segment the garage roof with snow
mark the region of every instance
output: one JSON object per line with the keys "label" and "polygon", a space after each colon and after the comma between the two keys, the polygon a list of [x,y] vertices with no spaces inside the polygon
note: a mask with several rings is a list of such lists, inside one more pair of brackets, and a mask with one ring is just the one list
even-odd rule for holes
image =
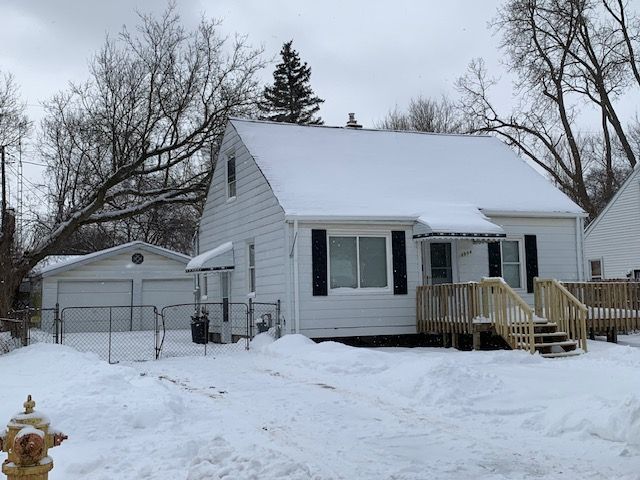
{"label": "garage roof with snow", "polygon": [[583,210],[498,139],[493,136],[440,134],[297,125],[232,118],[231,123],[268,181],[287,217],[303,217],[406,218],[423,224],[427,232],[448,232],[500,234],[501,228],[491,222],[482,212],[533,212],[541,214],[561,214],[584,215]]}
{"label": "garage roof with snow", "polygon": [[83,255],[73,255],[63,261],[49,264],[32,272],[35,276],[47,277],[56,274],[96,261],[108,258],[127,251],[140,250],[146,251],[167,257],[185,264],[189,263],[190,257],[186,255],[167,249],[141,241],[134,241],[110,248]]}

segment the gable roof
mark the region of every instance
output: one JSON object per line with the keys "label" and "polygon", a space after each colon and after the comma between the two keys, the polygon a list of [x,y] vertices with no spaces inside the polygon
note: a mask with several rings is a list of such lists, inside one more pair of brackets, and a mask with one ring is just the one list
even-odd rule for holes
{"label": "gable roof", "polygon": [[588,236],[590,233],[600,222],[607,214],[612,207],[616,204],[618,198],[621,196],[631,183],[633,179],[637,177],[640,170],[640,167],[636,166],[628,176],[613,196],[593,221],[589,224],[585,230],[585,236]]}
{"label": "gable roof", "polygon": [[141,241],[134,241],[85,255],[73,256],[64,261],[45,266],[38,271],[32,273],[38,276],[47,277],[56,274],[90,263],[108,258],[128,251],[141,250],[160,255],[182,263],[186,265],[191,260],[189,256],[167,249]]}
{"label": "gable roof", "polygon": [[489,229],[491,224],[480,210],[493,211],[584,215],[583,210],[494,136],[437,134],[287,124],[232,118],[230,122],[257,163],[287,216],[311,217],[404,218],[425,223],[433,230],[480,226]]}

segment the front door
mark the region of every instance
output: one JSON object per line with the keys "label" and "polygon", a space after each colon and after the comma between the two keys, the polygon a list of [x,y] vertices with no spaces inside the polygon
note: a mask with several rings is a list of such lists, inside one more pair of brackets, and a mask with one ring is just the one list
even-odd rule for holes
{"label": "front door", "polygon": [[435,285],[453,282],[451,246],[450,242],[444,243],[430,243],[430,260],[431,284]]}

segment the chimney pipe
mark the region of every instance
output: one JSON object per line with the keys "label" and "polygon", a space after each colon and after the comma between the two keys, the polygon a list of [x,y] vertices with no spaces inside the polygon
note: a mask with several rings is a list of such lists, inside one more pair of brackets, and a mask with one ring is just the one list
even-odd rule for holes
{"label": "chimney pipe", "polygon": [[355,113],[349,113],[349,119],[345,126],[348,128],[361,129],[362,125],[359,124],[355,118]]}

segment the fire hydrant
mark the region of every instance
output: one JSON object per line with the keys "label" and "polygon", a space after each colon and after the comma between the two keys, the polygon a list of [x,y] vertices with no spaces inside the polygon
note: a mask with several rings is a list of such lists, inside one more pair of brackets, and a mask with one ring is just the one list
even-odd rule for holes
{"label": "fire hydrant", "polygon": [[44,414],[34,411],[35,403],[29,394],[23,405],[26,410],[17,414],[9,421],[6,431],[0,434],[0,449],[8,454],[8,458],[2,463],[2,472],[11,480],[47,480],[49,471],[53,469],[53,459],[47,455],[49,448],[60,445],[68,437],[61,432],[50,430],[49,420]]}

